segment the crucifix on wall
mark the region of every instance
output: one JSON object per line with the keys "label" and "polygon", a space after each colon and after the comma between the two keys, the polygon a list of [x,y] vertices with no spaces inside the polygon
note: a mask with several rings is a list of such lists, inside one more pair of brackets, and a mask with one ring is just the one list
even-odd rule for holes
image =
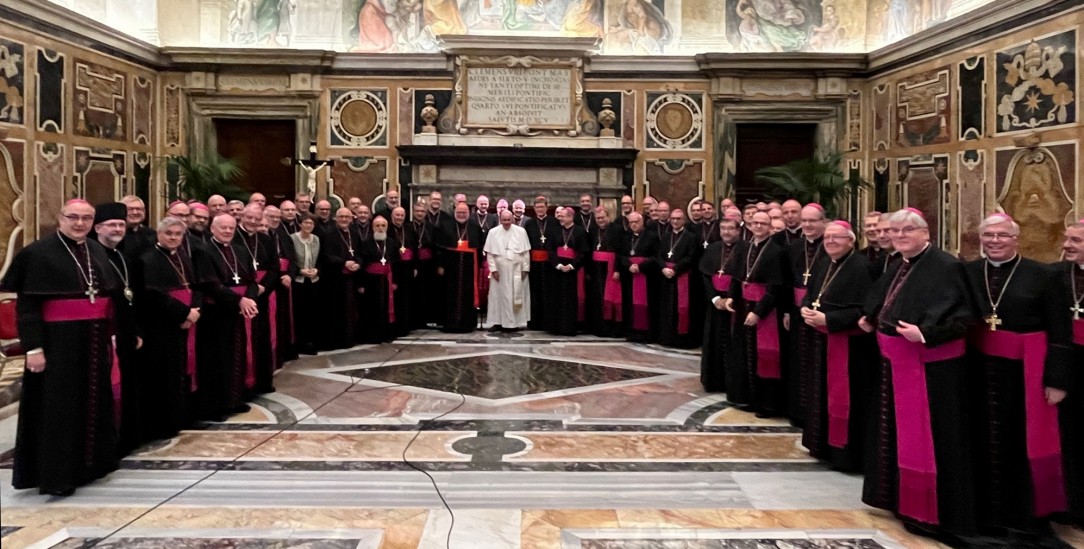
{"label": "crucifix on wall", "polygon": [[306,186],[308,194],[315,195],[316,191],[316,174],[322,169],[331,165],[331,161],[326,159],[317,159],[317,147],[314,141],[309,145],[309,158],[303,158],[284,159],[284,163],[292,165],[301,166],[308,175]]}

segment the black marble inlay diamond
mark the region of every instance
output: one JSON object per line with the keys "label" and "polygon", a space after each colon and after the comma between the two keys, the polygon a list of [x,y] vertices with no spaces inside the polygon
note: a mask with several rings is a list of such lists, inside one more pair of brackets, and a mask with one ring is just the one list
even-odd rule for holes
{"label": "black marble inlay diamond", "polygon": [[489,399],[501,399],[625,381],[643,379],[664,375],[659,373],[504,353],[487,355],[450,358],[371,368],[361,368],[339,371],[338,374],[395,384],[407,385]]}

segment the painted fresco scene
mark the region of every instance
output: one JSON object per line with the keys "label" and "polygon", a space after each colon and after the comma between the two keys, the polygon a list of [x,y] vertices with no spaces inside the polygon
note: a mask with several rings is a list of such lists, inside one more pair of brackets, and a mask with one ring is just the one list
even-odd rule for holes
{"label": "painted fresco scene", "polygon": [[[155,0],[109,0],[104,4],[123,4],[122,9],[105,10],[98,19],[138,37],[167,46],[179,46],[320,49],[366,53],[409,53],[436,52],[440,35],[507,35],[600,37],[603,55],[683,55],[708,52],[866,52],[905,38],[984,5],[993,0],[307,0],[194,0],[199,8],[157,18],[159,25],[171,25],[170,29],[147,29],[147,20],[154,21]],[[85,0],[52,0],[76,11]],[[125,17],[124,13],[139,13],[139,18]]]}

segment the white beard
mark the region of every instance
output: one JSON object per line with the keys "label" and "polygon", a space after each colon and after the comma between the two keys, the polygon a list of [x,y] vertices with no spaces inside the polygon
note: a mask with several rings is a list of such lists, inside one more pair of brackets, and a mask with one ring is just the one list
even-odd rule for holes
{"label": "white beard", "polygon": [[387,233],[382,233],[378,232],[373,234],[373,238],[375,241],[379,241],[381,242],[386,241],[387,237]]}

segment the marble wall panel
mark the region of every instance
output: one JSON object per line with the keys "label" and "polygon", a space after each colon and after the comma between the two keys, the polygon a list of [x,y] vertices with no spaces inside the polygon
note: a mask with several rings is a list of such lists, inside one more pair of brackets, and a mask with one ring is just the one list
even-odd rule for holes
{"label": "marble wall panel", "polygon": [[957,186],[958,197],[959,253],[963,259],[975,259],[980,256],[981,246],[978,227],[987,213],[985,207],[986,161],[987,155],[985,150],[970,150],[957,152],[955,181]]}
{"label": "marble wall panel", "polygon": [[23,218],[22,210],[23,206],[25,156],[26,142],[10,139],[0,142],[0,275],[5,270],[15,252],[20,248],[22,231],[20,225]]}
{"label": "marble wall panel", "polygon": [[64,98],[66,54],[49,49],[37,48],[37,67],[36,80],[37,100],[36,105],[38,130],[55,133],[65,133],[66,108]]}
{"label": "marble wall panel", "polygon": [[1011,216],[1021,225],[1019,244],[1021,254],[1039,261],[1056,261],[1060,255],[1059,242],[1066,225],[1073,222],[1074,201],[1079,183],[1078,141],[1021,149],[996,150],[996,206]]}
{"label": "marble wall panel", "polygon": [[726,196],[732,196],[736,188],[736,159],[737,129],[736,124],[730,116],[721,108],[715,108],[714,131],[714,153],[716,185],[714,190],[715,198]]}
{"label": "marble wall panel", "polygon": [[127,106],[129,98],[126,84],[129,76],[122,72],[80,59],[76,59],[73,89],[75,117],[74,133],[81,136],[103,138],[124,141],[129,130],[130,122],[127,118]]}
{"label": "marble wall panel", "polygon": [[0,122],[15,124],[23,124],[25,117],[25,44],[4,38],[0,38]]}
{"label": "marble wall panel", "polygon": [[996,52],[997,133],[1004,133],[1076,123],[1076,96],[1077,92],[1076,75],[1077,52],[1076,47],[1076,29],[1036,39]]}
{"label": "marble wall panel", "polygon": [[333,147],[385,147],[388,143],[388,130],[390,119],[388,107],[388,89],[369,89],[367,90],[330,90],[330,105],[328,125],[329,133],[328,143]]}
{"label": "marble wall panel", "polygon": [[948,142],[952,139],[948,129],[950,114],[950,72],[947,67],[910,76],[897,84],[896,109],[897,144],[903,147],[929,145]]}
{"label": "marble wall panel", "polygon": [[397,106],[398,111],[397,116],[397,130],[396,145],[408,145],[413,144],[414,125],[415,113],[415,90],[408,88],[401,88],[397,90],[398,95]]}
{"label": "marble wall panel", "polygon": [[856,89],[850,91],[846,103],[847,127],[847,151],[860,151],[862,147],[862,90]]}
{"label": "marble wall panel", "polygon": [[182,93],[180,87],[171,85],[164,88],[164,108],[165,130],[164,134],[166,147],[179,147],[181,144],[181,116]]}
{"label": "marble wall panel", "polygon": [[898,160],[898,176],[902,184],[906,206],[917,208],[923,212],[929,225],[931,242],[950,250],[956,246],[945,247],[948,236],[947,210],[949,197],[946,187],[948,180],[948,155],[924,155]]}
{"label": "marble wall panel", "polygon": [[76,146],[74,167],[76,191],[77,196],[85,199],[92,204],[97,204],[116,200],[120,195],[123,185],[123,180],[126,164],[126,153],[122,151],[113,151],[106,149],[91,149]]}
{"label": "marble wall panel", "polygon": [[704,128],[705,124],[703,103],[705,94],[693,92],[648,92],[646,96],[645,127],[645,145],[648,150],[702,150],[704,146]]}
{"label": "marble wall panel", "polygon": [[647,184],[646,192],[658,200],[670,202],[672,208],[680,208],[685,209],[688,203],[694,198],[701,195],[703,191],[703,161],[692,159],[676,159],[650,160],[645,161]]}
{"label": "marble wall panel", "polygon": [[985,130],[986,96],[986,55],[978,55],[958,63],[958,98],[959,106],[957,110],[957,131],[959,140],[978,139],[984,136]]}
{"label": "marble wall panel", "polygon": [[133,86],[131,95],[133,104],[132,125],[133,142],[137,144],[150,145],[152,130],[152,119],[154,111],[153,99],[154,95],[154,88],[153,81],[139,76],[132,78]]}
{"label": "marble wall panel", "polygon": [[873,86],[871,103],[872,109],[872,132],[873,136],[872,145],[874,151],[887,150],[892,140],[892,107],[890,93],[891,87],[887,84]]}
{"label": "marble wall panel", "polygon": [[333,184],[329,193],[341,199],[342,204],[350,197],[360,197],[365,204],[371,204],[376,197],[383,194],[388,180],[388,159],[384,157],[362,157],[358,156],[335,159],[331,168],[331,173]]}
{"label": "marble wall panel", "polygon": [[76,196],[73,187],[68,183],[66,155],[68,150],[65,144],[38,141],[36,144],[34,169],[37,195],[36,199],[37,211],[38,234],[32,236],[37,237],[56,228],[57,224],[56,218],[65,200]]}
{"label": "marble wall panel", "polygon": [[619,133],[622,137],[623,147],[627,148],[631,148],[635,147],[637,142],[636,127],[636,98],[634,90],[623,91],[622,107],[620,116],[622,123]]}

